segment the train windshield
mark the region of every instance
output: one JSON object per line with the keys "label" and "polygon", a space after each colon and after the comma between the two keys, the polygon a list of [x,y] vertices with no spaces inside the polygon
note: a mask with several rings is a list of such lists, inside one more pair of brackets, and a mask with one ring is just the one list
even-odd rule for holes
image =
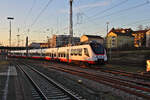
{"label": "train windshield", "polygon": [[104,54],[104,47],[99,43],[90,43],[90,45],[92,49],[95,54]]}

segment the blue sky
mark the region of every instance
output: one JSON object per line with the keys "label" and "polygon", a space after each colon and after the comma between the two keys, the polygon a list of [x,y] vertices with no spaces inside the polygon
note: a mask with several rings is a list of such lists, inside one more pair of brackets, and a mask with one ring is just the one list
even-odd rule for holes
{"label": "blue sky", "polygon": [[[0,45],[1,43],[5,45],[9,44],[8,43],[9,33],[9,21],[7,20],[7,16],[12,16],[15,18],[12,22],[12,45],[17,45],[17,36],[15,35],[19,34],[22,41],[20,44],[23,44],[23,40],[25,43],[25,38],[28,34],[30,41],[31,42],[35,41],[38,42],[42,42],[46,41],[47,37],[51,37],[53,33],[54,34],[68,34],[69,16],[69,0],[53,0],[40,16],[39,16],[37,20],[36,19],[39,14],[41,11],[49,1],[50,0],[1,0],[0,7]],[[136,30],[137,26],[140,25],[146,26],[150,26],[150,4],[150,0],[74,0],[73,7],[73,11],[74,11],[73,15],[74,27],[74,36],[80,36],[84,34],[98,35],[102,36],[106,36],[106,22],[109,22],[109,31],[112,27],[119,28],[117,27],[127,28],[131,28],[135,30]],[[19,31],[18,33],[18,29],[19,27]],[[30,30],[28,33],[28,29]]]}

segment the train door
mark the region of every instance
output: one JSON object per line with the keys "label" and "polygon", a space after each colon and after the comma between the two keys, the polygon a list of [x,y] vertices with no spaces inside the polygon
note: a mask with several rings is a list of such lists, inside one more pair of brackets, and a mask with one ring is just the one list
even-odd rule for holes
{"label": "train door", "polygon": [[84,48],[84,57],[87,57],[85,58],[89,57],[89,53],[88,48]]}
{"label": "train door", "polygon": [[69,49],[67,49],[67,53],[66,58],[67,56],[67,62],[69,62]]}

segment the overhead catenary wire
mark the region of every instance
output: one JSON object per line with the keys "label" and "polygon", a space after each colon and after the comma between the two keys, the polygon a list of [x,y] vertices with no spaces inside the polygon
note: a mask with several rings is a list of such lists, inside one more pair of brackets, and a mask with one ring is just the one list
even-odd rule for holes
{"label": "overhead catenary wire", "polygon": [[[27,30],[28,28],[27,33],[28,35],[29,33],[30,32],[32,27],[34,26],[32,25],[36,25],[35,24],[38,20],[40,17],[44,12],[50,4],[50,2],[51,4],[53,0],[49,0],[47,3],[36,17],[35,20],[33,20],[32,24],[28,26]],[[26,19],[25,20],[26,20],[31,13],[34,7],[34,5],[36,0],[34,0],[34,1],[29,11]],[[25,30],[23,33],[26,32]],[[27,21],[25,21],[25,22],[26,22]]]}
{"label": "overhead catenary wire", "polygon": [[[95,25],[99,25],[91,18],[96,16],[100,13],[101,13],[101,14],[108,11],[121,5],[127,2],[129,0],[123,0],[123,1],[118,3],[111,7],[100,12],[98,12],[98,13],[92,16],[89,16],[86,14],[79,8],[80,11],[82,11],[82,13],[86,18],[87,16],[87,22],[84,23],[91,22]],[[74,27],[77,26],[77,22],[74,26]],[[66,29],[65,27],[64,30]]]}
{"label": "overhead catenary wire", "polygon": [[[134,25],[138,23],[142,23],[140,22],[145,23],[146,20],[146,23],[149,23],[150,21],[150,18],[148,18],[146,19],[136,21],[126,24],[122,25],[121,27],[129,25],[133,25],[134,23]],[[148,21],[149,21],[149,22],[148,22]]]}
{"label": "overhead catenary wire", "polygon": [[[99,22],[95,19],[102,18],[100,19],[110,16],[124,12],[130,10],[135,9],[141,7],[142,7],[149,4],[150,2],[149,0],[146,0],[145,2],[131,7],[117,11],[118,12],[113,12],[113,13],[102,16],[99,17],[92,20],[96,20],[96,22]],[[90,21],[90,19],[86,22],[84,23],[89,23],[92,19]],[[97,25],[98,27],[98,24]]]}
{"label": "overhead catenary wire", "polygon": [[100,15],[107,12],[108,11],[113,9],[126,3],[128,0],[123,0],[123,1],[116,4],[111,7],[110,7],[99,12],[89,17],[90,18],[92,18]]}
{"label": "overhead catenary wire", "polygon": [[[127,2],[129,0],[122,0],[124,1],[120,2],[109,8],[99,12],[96,14],[92,16],[88,16],[87,14],[82,11],[82,13],[86,18],[87,16],[87,21],[90,22],[91,22],[96,25],[98,25],[93,19],[92,21],[92,17],[98,16],[100,12],[101,14],[108,11],[121,5]],[[66,29],[65,27],[64,29]],[[81,12],[81,9],[80,10]],[[76,22],[76,24],[77,24],[77,23]],[[76,26],[76,25],[75,24],[75,26]]]}
{"label": "overhead catenary wire", "polygon": [[99,18],[103,18],[114,15],[115,14],[117,14],[130,10],[141,7],[150,3],[150,1],[147,1],[141,4],[136,5],[128,8],[117,11],[106,15],[95,18],[92,20],[95,20]]}
{"label": "overhead catenary wire", "polygon": [[[150,3],[150,1],[146,0],[145,2],[131,7],[127,8],[114,12],[108,14],[103,16],[98,17],[94,19],[90,19],[86,22],[84,23],[89,23],[90,21],[95,20],[97,23],[98,21],[96,20],[101,18],[102,19],[106,17],[112,16],[117,14],[122,13],[126,11],[138,8],[146,5]],[[98,27],[98,24],[97,25]]]}
{"label": "overhead catenary wire", "polygon": [[36,3],[36,0],[33,0],[32,4],[24,20],[24,30],[26,26],[26,23],[34,7]]}
{"label": "overhead catenary wire", "polygon": [[30,27],[34,27],[33,26],[37,21],[44,12],[52,2],[54,0],[49,0],[48,2],[40,12],[37,16],[33,22]]}

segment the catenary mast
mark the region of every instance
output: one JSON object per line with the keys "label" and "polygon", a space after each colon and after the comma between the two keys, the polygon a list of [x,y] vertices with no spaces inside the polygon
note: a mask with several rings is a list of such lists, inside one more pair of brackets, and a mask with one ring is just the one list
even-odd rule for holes
{"label": "catenary mast", "polygon": [[73,0],[70,0],[70,23],[69,28],[70,40],[69,39],[70,44],[73,44],[73,26],[72,13],[73,13],[72,10],[72,6]]}

